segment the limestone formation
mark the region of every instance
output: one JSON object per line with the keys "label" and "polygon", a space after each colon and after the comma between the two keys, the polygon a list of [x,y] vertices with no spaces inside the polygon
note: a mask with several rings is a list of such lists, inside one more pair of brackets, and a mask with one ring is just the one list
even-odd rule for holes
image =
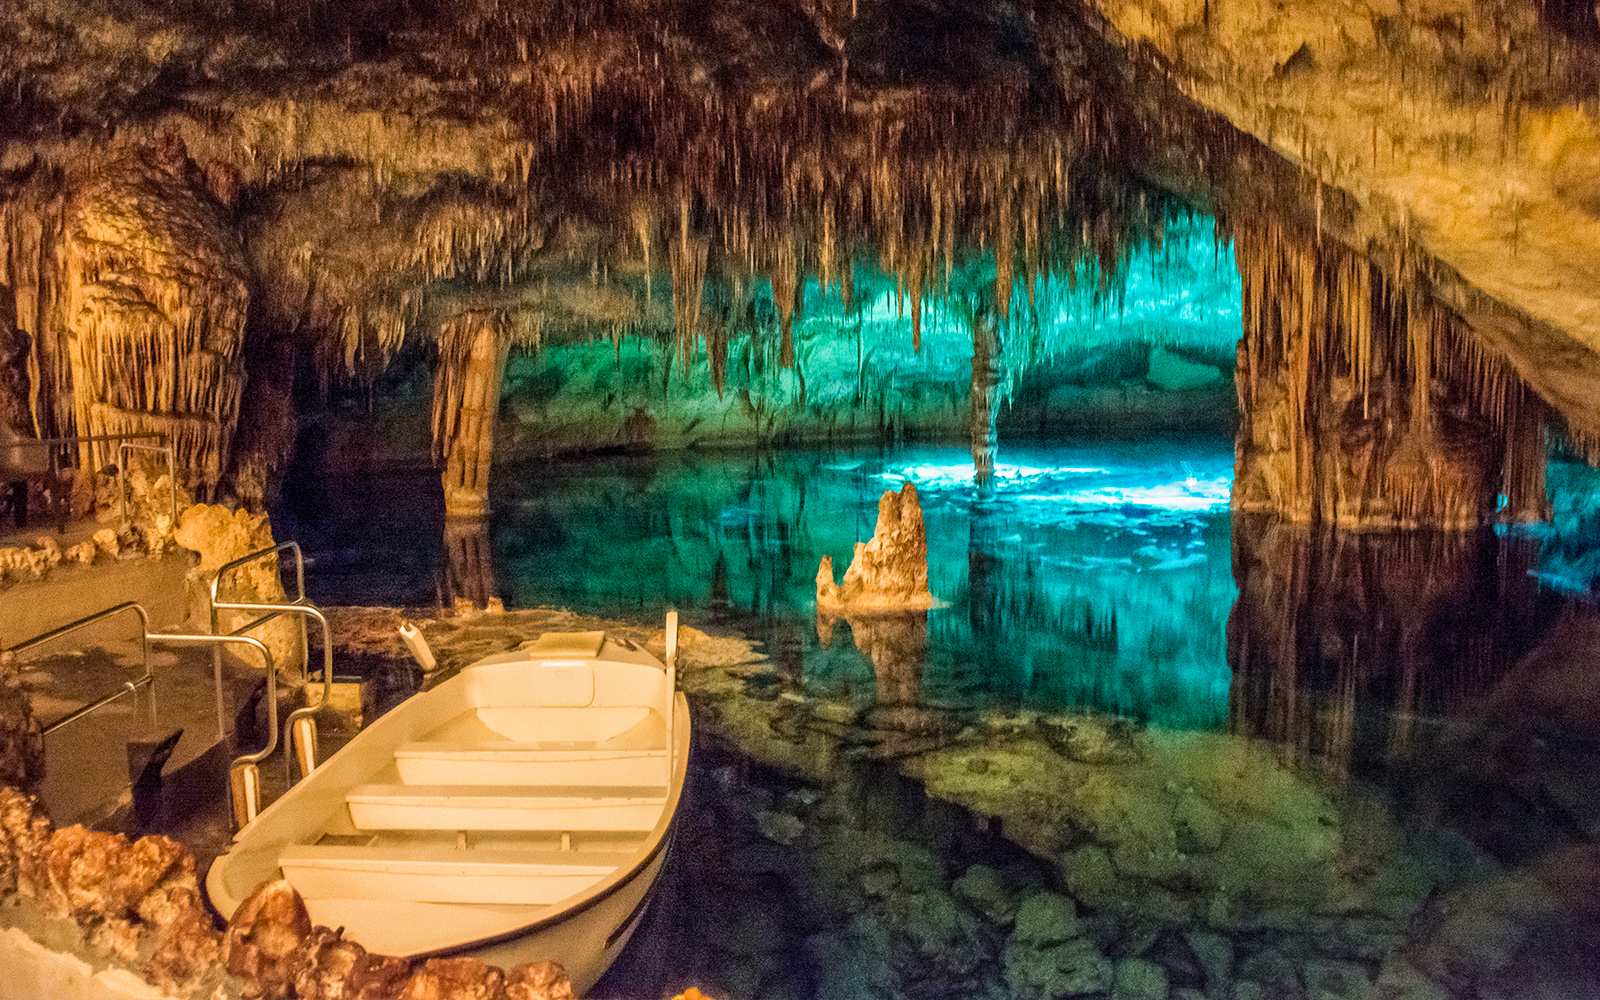
{"label": "limestone formation", "polygon": [[[1277,225],[1304,259],[1277,270],[1273,284],[1320,285],[1352,257],[1381,275],[1372,299],[1391,320],[1416,304],[1455,317],[1428,349],[1438,371],[1500,367],[1516,376],[1500,406],[1496,377],[1453,379],[1437,423],[1410,417],[1372,448],[1370,419],[1302,421],[1296,433],[1362,486],[1354,520],[1457,524],[1505,482],[1517,517],[1540,512],[1529,476],[1549,406],[1582,447],[1600,439],[1595,295],[1585,277],[1596,254],[1593,12],[1583,2],[1494,10],[1449,2],[1428,17],[1377,13],[1354,28],[1327,5],[1244,3],[1221,12],[1177,0],[1111,0],[1043,6],[873,3],[869,11],[784,2],[773,9],[717,0],[515,10],[484,0],[450,0],[422,25],[397,8],[300,17],[282,4],[213,21],[167,4],[132,29],[81,30],[100,15],[88,0],[25,1],[4,10],[0,78],[17,81],[0,132],[0,284],[24,333],[32,430],[44,435],[127,428],[165,430],[177,444],[185,477],[254,508],[264,502],[295,435],[294,401],[343,381],[369,389],[398,356],[437,358],[435,440],[451,513],[481,515],[507,347],[535,353],[609,339],[619,370],[630,353],[671,358],[649,394],[630,376],[588,400],[581,422],[515,444],[527,456],[567,444],[789,439],[795,432],[900,434],[912,409],[923,429],[970,434],[981,476],[991,460],[993,415],[1011,375],[1047,362],[1070,333],[1061,305],[1079,294],[1086,313],[1121,301],[1133,247],[1164,246],[1191,208],[1217,218],[1224,247]],[[890,298],[914,353],[930,331],[980,314],[971,375],[902,407],[901,386],[871,384],[864,352],[823,353],[807,325],[877,322]],[[1384,378],[1384,358],[1367,357],[1313,371],[1305,413],[1330,417],[1347,390],[1327,380]],[[1275,289],[1283,335],[1295,343],[1359,335],[1363,325],[1297,310]],[[1316,462],[1266,473],[1297,505]],[[410,45],[462,70],[445,78],[397,56]],[[515,405],[540,417],[547,386],[531,384]],[[853,385],[847,394],[817,392],[822,375]],[[174,80],[228,81],[200,91]]]}
{"label": "limestone formation", "polygon": [[[225,470],[244,383],[242,344],[248,294],[246,266],[237,236],[225,223],[215,203],[198,187],[181,140],[169,133],[153,148],[135,147],[98,159],[69,195],[64,216],[64,274],[75,427],[86,436],[160,431],[172,443],[180,464],[204,493],[214,490]],[[80,453],[81,468],[92,471],[116,460],[114,451],[104,445],[84,445]]]}
{"label": "limestone formation", "polygon": [[23,686],[14,654],[9,651],[0,652],[0,785],[29,790],[36,786],[44,771],[44,746],[41,724],[33,712],[31,700]]}
{"label": "limestone formation", "polygon": [[241,902],[230,920],[224,940],[222,960],[228,972],[240,982],[246,998],[272,998],[286,996],[298,973],[297,960],[302,958],[302,945],[311,936],[313,928],[302,898],[285,880],[261,884]]}
{"label": "limestone formation", "polygon": [[292,960],[297,970],[293,981],[294,995],[299,998],[340,998],[344,1000],[384,1000],[398,995],[410,973],[410,963],[402,958],[369,954],[360,944],[344,939],[342,931],[317,926],[304,938]]}
{"label": "limestone formation", "polygon": [[817,601],[820,609],[868,611],[873,610],[910,610],[931,608],[935,601],[928,588],[927,543],[916,487],[908,481],[899,492],[887,491],[880,497],[878,520],[873,538],[869,542],[856,544],[852,561],[841,582],[834,581],[831,557],[823,556],[817,575]]}
{"label": "limestone formation", "polygon": [[1508,519],[1548,518],[1544,489],[1543,404],[1501,360],[1470,339],[1460,316],[1430,296],[1420,277],[1407,293],[1366,261],[1335,246],[1316,248],[1272,226],[1236,228],[1236,252],[1243,280],[1244,331],[1236,371],[1241,417],[1232,503],[1235,510],[1280,514],[1292,520],[1343,528],[1475,528],[1496,517],[1498,495],[1506,495]]}
{"label": "limestone formation", "polygon": [[446,515],[454,518],[481,519],[488,514],[488,481],[503,373],[510,342],[503,317],[468,315],[446,325],[440,336],[440,358],[434,387],[433,426],[435,461],[442,466]]}
{"label": "limestone formation", "polygon": [[[238,558],[273,547],[274,541],[267,515],[201,503],[182,511],[176,536],[177,543],[200,554],[199,564],[187,573],[191,619],[209,629],[211,586],[220,568]],[[217,594],[221,600],[243,603],[283,602],[287,597],[280,575],[279,558],[271,555],[232,570],[224,578]],[[274,667],[295,680],[305,657],[300,620],[284,615],[244,633],[261,640],[272,654]],[[223,611],[219,615],[219,633],[230,633],[261,613],[255,612]],[[242,655],[253,664],[259,657],[252,652]]]}
{"label": "limestone formation", "polygon": [[187,994],[215,971],[221,941],[200,898],[193,857],[185,847],[164,836],[146,836],[130,844],[124,836],[72,826],[55,831],[35,799],[9,787],[0,788],[0,894],[16,893],[31,899],[49,913],[75,922],[87,946],[138,968],[149,982],[174,994]]}
{"label": "limestone formation", "polygon": [[502,995],[505,981],[505,971],[474,958],[430,958],[410,975],[398,996],[400,1000],[495,1000]]}
{"label": "limestone formation", "polygon": [[522,964],[507,971],[504,986],[506,1000],[575,1000],[569,976],[559,964],[549,961]]}

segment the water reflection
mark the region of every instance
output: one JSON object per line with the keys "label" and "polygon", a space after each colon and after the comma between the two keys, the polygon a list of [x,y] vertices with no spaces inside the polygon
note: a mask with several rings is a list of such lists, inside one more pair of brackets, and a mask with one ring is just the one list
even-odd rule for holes
{"label": "water reflection", "polygon": [[[973,487],[970,457],[959,447],[589,457],[498,470],[490,521],[444,524],[436,502],[425,502],[431,478],[302,483],[277,516],[281,535],[302,539],[314,560],[308,585],[327,603],[410,604],[503,598],[508,607],[560,606],[591,614],[654,619],[664,606],[763,639],[779,668],[812,692],[911,701],[952,709],[990,705],[1093,709],[1159,725],[1261,735],[1346,762],[1361,748],[1403,747],[1415,717],[1450,710],[1526,649],[1558,604],[1538,584],[1557,579],[1578,590],[1596,556],[1593,472],[1552,467],[1557,526],[1506,535],[1318,535],[1261,521],[1232,521],[1226,509],[1232,442],[1215,438],[1011,446],[984,489]],[[850,620],[851,643],[831,642],[814,604],[814,573],[823,554],[842,561],[874,528],[879,495],[910,480],[919,488],[928,536],[930,589],[944,604],[909,622]]]}
{"label": "water reflection", "polygon": [[835,626],[842,620],[848,625],[856,648],[871,661],[874,670],[876,703],[889,706],[916,704],[922,702],[922,682],[928,642],[928,613],[924,611],[841,613],[817,608],[817,636],[822,648],[827,649],[833,644]]}
{"label": "water reflection", "polygon": [[[974,493],[970,461],[960,448],[917,447],[891,451],[803,452],[755,455],[617,456],[506,471],[499,483],[492,540],[508,606],[560,605],[601,614],[654,615],[665,604],[799,651],[806,683],[818,690],[870,691],[873,654],[903,659],[912,635],[921,642],[924,660],[917,697],[943,707],[1005,703],[1088,706],[1178,725],[1216,727],[1226,720],[1225,620],[1234,589],[1228,570],[1226,486],[1232,443],[1216,440],[1010,449],[986,493]],[[919,487],[929,539],[929,587],[944,604],[926,615],[926,631],[899,632],[880,622],[852,627],[860,652],[816,640],[813,576],[823,554],[845,561],[855,542],[872,537],[880,494],[907,481]]]}
{"label": "water reflection", "polygon": [[460,600],[480,609],[487,607],[490,600],[498,597],[492,550],[487,520],[478,518],[446,518],[444,525],[444,550],[446,558],[440,587],[441,601],[447,606],[453,606]]}
{"label": "water reflection", "polygon": [[[1544,585],[1556,568],[1581,591],[1600,562],[1589,502],[1556,495],[1557,528],[1499,534],[1330,535],[1227,514],[1228,441],[1010,449],[987,491],[976,493],[961,449],[603,457],[501,471],[487,534],[446,540],[431,562],[388,555],[409,530],[439,540],[438,519],[373,531],[342,555],[336,522],[318,522],[311,587],[318,601],[349,601],[336,582],[417,565],[407,593],[497,588],[509,606],[553,605],[646,621],[674,603],[695,623],[760,638],[769,662],[697,693],[697,712],[732,719],[739,745],[701,734],[673,861],[645,924],[598,996],[667,996],[692,983],[726,996],[910,998],[1106,994],[1124,974],[1160,980],[1163,996],[1360,996],[1413,975],[1421,996],[1516,996],[1524,982],[1558,983],[1538,995],[1592,997],[1600,969],[1577,968],[1571,989],[1558,976],[1600,940],[1580,887],[1600,884],[1600,726],[1591,673],[1600,617],[1559,617],[1568,601]],[[915,481],[927,524],[933,611],[893,615],[819,615],[813,601],[816,562],[871,536],[882,491]],[[1043,896],[1063,940],[1027,937],[1019,908]]]}
{"label": "water reflection", "polygon": [[1358,761],[1378,762],[1410,751],[1417,720],[1450,716],[1486,693],[1545,633],[1562,604],[1535,579],[1539,545],[1531,539],[1479,533],[1335,533],[1311,530],[1259,517],[1237,517],[1233,525],[1234,572],[1240,592],[1229,621],[1230,728],[1241,735],[1265,737],[1343,769]]}

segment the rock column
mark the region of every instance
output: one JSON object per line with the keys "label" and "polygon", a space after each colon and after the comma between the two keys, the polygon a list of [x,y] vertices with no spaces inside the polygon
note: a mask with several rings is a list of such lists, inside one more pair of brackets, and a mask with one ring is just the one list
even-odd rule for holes
{"label": "rock column", "polygon": [[433,416],[435,460],[443,465],[442,477],[446,514],[450,518],[483,518],[488,512],[488,486],[493,444],[494,423],[500,399],[501,381],[510,344],[501,316],[469,315],[447,323],[440,335],[440,359],[434,389]]}
{"label": "rock column", "polygon": [[1000,376],[999,360],[1001,350],[998,331],[993,316],[984,311],[974,312],[971,324],[973,345],[970,403],[971,452],[975,468],[975,477],[981,483],[992,479],[997,453],[997,420],[1000,398],[999,390]]}

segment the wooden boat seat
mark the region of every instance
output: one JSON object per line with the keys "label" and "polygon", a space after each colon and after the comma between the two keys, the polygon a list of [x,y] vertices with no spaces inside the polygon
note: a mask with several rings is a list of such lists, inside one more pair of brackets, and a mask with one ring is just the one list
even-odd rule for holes
{"label": "wooden boat seat", "polygon": [[477,708],[474,714],[487,729],[509,741],[537,744],[558,733],[565,742],[613,749],[662,747],[666,745],[667,727],[662,713],[645,705],[582,706],[538,705],[534,706],[484,706]]}
{"label": "wooden boat seat", "polygon": [[393,753],[400,780],[408,784],[515,785],[575,784],[598,785],[636,785],[661,783],[665,778],[668,750],[659,742],[652,745],[645,739],[621,739],[613,741],[552,741],[532,742],[489,739],[402,743]]}
{"label": "wooden boat seat", "polygon": [[301,845],[284,848],[278,861],[286,879],[307,899],[384,899],[445,903],[551,904],[590,887],[633,859],[631,852],[455,848],[449,844],[386,847]]}
{"label": "wooden boat seat", "polygon": [[648,831],[654,828],[664,809],[668,788],[660,784],[630,786],[558,785],[554,786],[365,784],[355,787],[345,796],[352,823],[359,830],[550,831]]}

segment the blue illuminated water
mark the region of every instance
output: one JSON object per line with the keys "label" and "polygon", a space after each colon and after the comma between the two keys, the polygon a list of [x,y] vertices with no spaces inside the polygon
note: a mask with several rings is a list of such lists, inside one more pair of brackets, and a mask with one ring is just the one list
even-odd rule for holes
{"label": "blue illuminated water", "polygon": [[[1600,884],[1600,729],[1592,665],[1600,620],[1588,607],[1600,562],[1600,474],[1552,465],[1553,525],[1471,533],[1325,533],[1228,513],[1232,442],[1192,438],[1006,445],[991,489],[975,489],[965,448],[949,446],[588,456],[497,469],[487,524],[445,526],[433,472],[294,483],[273,523],[312,555],[307,585],[318,602],[448,606],[457,596],[498,596],[510,608],[554,605],[593,615],[649,621],[676,606],[690,625],[761,640],[769,660],[734,693],[699,694],[698,711],[726,698],[755,713],[803,767],[785,770],[727,738],[698,739],[672,861],[653,909],[596,996],[665,998],[693,983],[724,997],[860,998],[1035,997],[1021,971],[1041,945],[973,899],[969,879],[980,866],[998,874],[1013,902],[1038,892],[1075,895],[1082,918],[1074,946],[1112,962],[1162,966],[1174,996],[1368,996],[1397,963],[1416,962],[1420,996],[1525,995],[1477,984],[1540,982],[1543,996],[1593,996],[1600,970],[1571,962],[1600,937],[1592,912],[1565,911],[1559,886]],[[816,564],[829,554],[841,576],[854,544],[871,537],[882,492],[915,483],[927,530],[933,611],[829,621],[814,607]],[[921,780],[991,781],[996,802],[1032,759],[1060,769],[1084,764],[1062,740],[1076,719],[1111,714],[1148,757],[1089,759],[1103,777],[1037,805],[1066,814],[1056,855],[1026,836],[1027,806],[1000,820],[922,790]],[[1198,792],[1230,833],[1213,842],[1181,841],[1176,874],[1153,870],[1123,849],[1148,826],[1171,831]],[[954,723],[926,740],[875,721],[874,706],[909,705]],[[1098,851],[1114,861],[1104,899],[1077,881],[1073,860]],[[1201,966],[1218,947],[1233,958],[1239,992]],[[1269,795],[1243,767],[1263,745],[1275,768]],[[1340,887],[1321,910],[1294,891],[1322,879]],[[900,765],[900,747],[911,757],[946,746],[942,763]],[[1488,959],[1546,940],[1505,967]],[[1354,992],[1327,992],[1331,967]],[[814,759],[819,733],[836,742]]]}
{"label": "blue illuminated water", "polygon": [[927,613],[920,700],[941,705],[996,699],[1036,704],[1086,704],[1143,717],[1211,726],[1225,718],[1227,681],[1223,631],[1234,592],[1230,574],[1227,500],[1233,454],[1230,442],[1209,440],[1008,447],[990,491],[976,491],[968,452],[955,446],[919,446],[882,450],[616,457],[504,470],[499,477],[491,538],[507,606],[562,605],[590,613],[650,617],[671,603],[687,618],[753,631],[781,644],[799,644],[807,684],[875,698],[874,665],[851,645],[848,623],[825,645],[816,634],[815,581],[820,557],[830,554],[841,578],[856,542],[872,538],[880,495],[909,481],[919,490],[928,540],[930,589],[943,605]]}

